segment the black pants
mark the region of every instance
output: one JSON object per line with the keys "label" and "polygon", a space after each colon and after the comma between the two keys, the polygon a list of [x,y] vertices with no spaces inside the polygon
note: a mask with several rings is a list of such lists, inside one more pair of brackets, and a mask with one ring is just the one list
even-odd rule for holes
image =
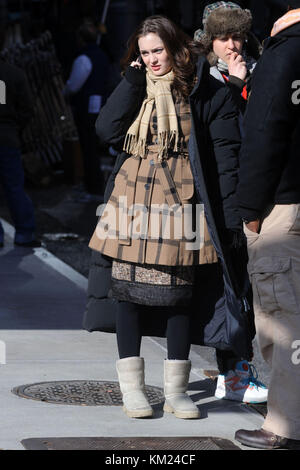
{"label": "black pants", "polygon": [[[140,356],[140,351],[142,336],[141,330],[142,316],[144,313],[141,306],[137,304],[126,302],[118,302],[116,321],[116,328],[118,349],[120,358],[136,356]],[[191,343],[190,336],[190,315],[184,307],[166,307],[165,311],[167,327],[166,333],[168,352],[168,359],[187,360],[189,356]],[[216,352],[217,365],[220,373],[224,374],[230,370],[235,368],[236,363],[242,359],[232,351],[224,351],[217,349]]]}
{"label": "black pants", "polygon": [[236,363],[240,361],[242,359],[236,355],[233,351],[225,351],[217,349],[216,350],[216,357],[218,368],[220,374],[225,374],[230,370],[231,370],[235,369]]}
{"label": "black pants", "polygon": [[[22,164],[20,149],[6,146],[0,146],[0,183],[3,187],[4,191],[11,214],[15,227],[15,241],[19,243],[30,242],[35,238],[35,223],[34,208],[31,200],[25,192],[24,187],[24,172]],[[0,243],[3,243],[4,237],[4,230],[0,221]]]}
{"label": "black pants", "polygon": [[[126,302],[119,302],[117,311],[116,322],[116,326],[118,349],[120,358],[139,356],[142,336],[141,329],[142,316],[145,312],[142,312],[142,306],[137,304]],[[165,311],[167,326],[166,334],[168,350],[168,359],[187,360],[189,356],[191,343],[190,334],[190,313],[183,307],[166,307]]]}

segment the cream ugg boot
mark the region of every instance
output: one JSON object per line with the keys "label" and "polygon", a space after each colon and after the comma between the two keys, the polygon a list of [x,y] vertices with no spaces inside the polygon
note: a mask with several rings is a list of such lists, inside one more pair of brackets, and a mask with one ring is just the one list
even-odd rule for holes
{"label": "cream ugg boot", "polygon": [[145,393],[144,372],[144,359],[140,357],[130,357],[121,359],[116,362],[116,368],[118,373],[119,383],[123,398],[123,410],[130,418],[138,418],[151,417],[153,414],[153,410],[149,403]]}
{"label": "cream ugg boot", "polygon": [[191,360],[165,360],[164,365],[164,388],[165,398],[164,411],[174,413],[176,417],[185,419],[200,418],[200,413],[198,409],[186,392],[188,384],[191,367]]}

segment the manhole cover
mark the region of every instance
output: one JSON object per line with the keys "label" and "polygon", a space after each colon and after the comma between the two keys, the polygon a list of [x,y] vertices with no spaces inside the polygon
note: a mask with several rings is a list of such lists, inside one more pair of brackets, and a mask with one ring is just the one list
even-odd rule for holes
{"label": "manhole cover", "polygon": [[[122,405],[122,397],[118,382],[92,381],[64,381],[48,382],[24,385],[16,387],[11,392],[21,397],[50,403],[89,406],[118,406]],[[164,399],[163,390],[157,387],[146,386],[146,393],[151,406],[163,402]]]}
{"label": "manhole cover", "polygon": [[229,440],[212,437],[132,437],[128,438],[118,437],[111,438],[97,437],[89,437],[83,438],[78,437],[76,438],[36,438],[26,439],[21,441],[22,445],[28,450],[120,450],[129,451],[150,450],[157,451],[174,450],[178,452],[182,451],[197,450],[241,450]]}

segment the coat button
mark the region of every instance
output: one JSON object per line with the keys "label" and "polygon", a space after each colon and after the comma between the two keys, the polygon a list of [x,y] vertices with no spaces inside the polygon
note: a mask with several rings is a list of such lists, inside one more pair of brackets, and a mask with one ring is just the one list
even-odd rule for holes
{"label": "coat button", "polygon": [[154,163],[155,163],[153,159],[151,159],[149,163],[150,165],[154,165]]}
{"label": "coat button", "polygon": [[148,190],[150,189],[150,185],[149,184],[145,184],[144,187],[147,191]]}

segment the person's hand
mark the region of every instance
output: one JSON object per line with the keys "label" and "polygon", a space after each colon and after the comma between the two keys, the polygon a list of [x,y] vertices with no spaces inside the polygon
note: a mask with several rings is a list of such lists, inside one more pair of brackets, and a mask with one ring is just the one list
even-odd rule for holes
{"label": "person's hand", "polygon": [[247,70],[246,63],[241,55],[240,55],[235,52],[233,52],[230,56],[228,64],[229,75],[231,75],[239,78],[244,81],[247,75]]}
{"label": "person's hand", "polygon": [[259,233],[260,227],[260,220],[258,219],[254,221],[252,221],[246,224],[247,229],[253,232],[258,233]]}
{"label": "person's hand", "polygon": [[137,59],[137,60],[130,63],[130,66],[135,68],[140,69],[142,68],[142,64],[140,60]]}

